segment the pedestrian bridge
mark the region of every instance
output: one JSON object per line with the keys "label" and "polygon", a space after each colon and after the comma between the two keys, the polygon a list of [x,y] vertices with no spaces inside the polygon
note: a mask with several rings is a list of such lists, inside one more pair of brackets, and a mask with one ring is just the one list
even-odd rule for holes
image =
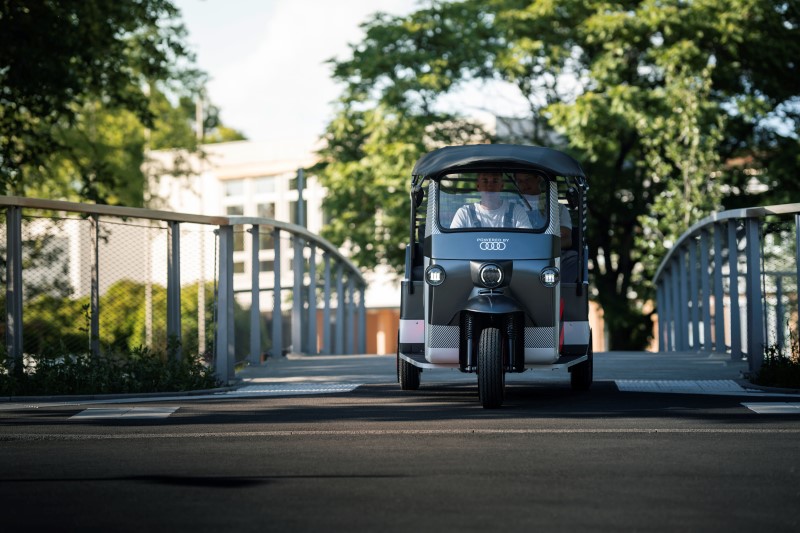
{"label": "pedestrian bridge", "polygon": [[6,314],[2,323],[8,354],[21,365],[23,353],[85,352],[88,347],[94,355],[111,346],[132,348],[144,346],[180,357],[182,351],[201,354],[213,363],[223,383],[234,378],[234,366],[241,358],[257,365],[268,352],[290,350],[305,353],[362,353],[366,352],[365,281],[359,270],[331,243],[303,227],[271,219],[236,216],[213,217],[143,209],[2,196],[0,202],[5,224],[4,242]]}
{"label": "pedestrian bridge", "polygon": [[800,302],[798,295],[798,280],[800,276],[800,204],[781,205],[732,210],[716,213],[698,222],[682,234],[663,259],[654,278],[658,315],[658,345],[661,352],[687,351],[729,353],[732,360],[747,359],[750,373],[760,368],[766,350],[779,350],[786,354],[791,353],[792,341],[797,347],[798,321]]}
{"label": "pedestrian bridge", "polygon": [[[362,354],[366,352],[365,281],[359,270],[334,245],[301,226],[270,219],[236,216],[214,217],[141,209],[2,196],[6,311],[1,322],[10,359],[21,365],[24,354],[49,350],[85,351],[88,346],[95,355],[110,346],[144,346],[181,356],[181,352],[199,353],[212,361],[221,380],[231,381],[237,361],[259,364],[266,353],[286,350],[308,354]],[[659,349],[663,352],[725,352],[735,361],[746,358],[751,371],[759,367],[768,346],[789,350],[793,331],[796,335],[800,303],[797,280],[800,276],[800,203],[720,212],[697,223],[681,236],[661,263],[654,280],[657,296]]]}

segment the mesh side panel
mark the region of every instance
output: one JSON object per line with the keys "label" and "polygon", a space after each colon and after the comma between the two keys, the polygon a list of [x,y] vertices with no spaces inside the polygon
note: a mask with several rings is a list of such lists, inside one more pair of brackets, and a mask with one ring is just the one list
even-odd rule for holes
{"label": "mesh side panel", "polygon": [[525,348],[552,348],[555,346],[554,339],[554,332],[552,327],[526,327],[524,343]]}
{"label": "mesh side panel", "polygon": [[459,326],[433,325],[429,325],[427,329],[428,339],[428,346],[431,348],[457,348],[459,344]]}

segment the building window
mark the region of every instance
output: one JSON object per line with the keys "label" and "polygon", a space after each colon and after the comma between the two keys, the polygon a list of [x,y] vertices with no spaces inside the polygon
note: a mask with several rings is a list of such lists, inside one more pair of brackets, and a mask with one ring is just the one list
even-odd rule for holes
{"label": "building window", "polygon": [[226,197],[243,196],[244,194],[244,180],[240,179],[224,181],[224,194]]}
{"label": "building window", "polygon": [[261,203],[257,205],[257,215],[258,217],[275,219],[275,203]]}
{"label": "building window", "polygon": [[[289,201],[289,222],[294,224],[298,224],[297,218],[297,201]],[[303,220],[298,225],[307,226],[307,222],[308,216],[307,209],[305,209],[303,213],[304,215]]]}
{"label": "building window", "polygon": [[245,267],[244,262],[234,262],[234,266],[233,270],[235,274],[243,274],[245,271]]}
{"label": "building window", "polygon": [[262,229],[260,227],[259,232],[259,249],[262,250],[269,249],[273,249],[275,243],[273,234],[271,230],[266,228]]}
{"label": "building window", "polygon": [[240,252],[245,250],[245,240],[243,231],[234,231],[234,252]]}
{"label": "building window", "polygon": [[230,205],[226,207],[226,211],[227,215],[232,216],[240,216],[244,214],[244,206],[240,205]]}
{"label": "building window", "polygon": [[260,262],[260,272],[273,272],[274,270],[274,261],[272,260],[263,260],[261,261]]}
{"label": "building window", "polygon": [[268,177],[263,177],[255,179],[255,194],[262,194],[275,192],[275,179],[272,175]]}

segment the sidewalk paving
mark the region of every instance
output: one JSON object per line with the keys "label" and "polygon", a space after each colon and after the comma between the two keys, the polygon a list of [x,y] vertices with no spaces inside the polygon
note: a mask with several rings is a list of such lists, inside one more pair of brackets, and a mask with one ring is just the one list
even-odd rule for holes
{"label": "sidewalk paving", "polygon": [[[744,377],[749,369],[747,360],[732,360],[728,354],[716,354],[683,352],[669,353],[634,352],[602,352],[594,355],[594,382],[613,381],[621,391],[667,393],[759,396],[797,396],[798,391],[759,387],[751,384]],[[309,394],[344,391],[368,384],[396,384],[396,361],[394,355],[309,355],[291,354],[277,359],[270,359],[262,365],[245,367],[236,375],[241,381],[237,391],[229,393],[235,395],[256,394]],[[541,370],[506,375],[506,383],[535,383],[568,385],[570,378],[567,370]],[[440,383],[476,383],[476,375],[462,373],[454,369],[425,369],[422,374],[422,385]]]}
{"label": "sidewalk paving", "polygon": [[[237,373],[237,377],[250,384],[302,382],[351,383],[396,383],[396,363],[394,355],[308,355],[291,354],[285,357],[271,358],[261,365],[248,366]],[[746,361],[731,361],[730,355],[724,354],[625,352],[601,352],[594,355],[594,376],[596,381],[611,380],[738,380],[749,369]],[[475,375],[462,373],[454,369],[424,369],[422,376],[423,382],[475,381]],[[507,381],[556,380],[569,380],[569,372],[546,370],[507,375]]]}

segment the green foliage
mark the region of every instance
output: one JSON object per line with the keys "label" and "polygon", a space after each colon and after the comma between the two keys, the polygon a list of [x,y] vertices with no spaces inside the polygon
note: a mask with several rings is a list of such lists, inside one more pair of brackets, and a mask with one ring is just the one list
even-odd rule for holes
{"label": "green foliage", "polygon": [[209,389],[219,385],[212,371],[197,357],[184,356],[180,361],[164,354],[138,347],[128,352],[108,352],[95,359],[85,353],[77,354],[65,353],[56,357],[33,356],[29,359],[23,372],[9,372],[11,363],[4,353],[0,354],[0,395],[7,396],[101,394],[127,393],[170,392]]}
{"label": "green foliage", "polygon": [[[206,78],[193,65],[193,56],[184,43],[186,32],[177,9],[169,0],[59,1],[20,0],[0,3],[0,193],[134,206],[144,205],[145,177],[141,170],[146,148],[173,148],[196,149],[198,142],[192,127],[195,115],[194,102]],[[218,109],[208,105],[206,124],[210,142],[242,137],[220,123]]]}
{"label": "green foliage", "polygon": [[[321,179],[330,192],[324,205],[334,223],[325,236],[352,247],[355,261],[366,269],[384,262],[399,271],[403,259],[402,248],[407,236],[407,177],[414,163],[400,166],[439,145],[489,140],[489,136],[462,116],[438,113],[440,100],[468,82],[500,80],[514,86],[529,105],[530,135],[514,142],[553,145],[574,153],[590,176],[590,256],[596,298],[605,310],[612,349],[643,348],[651,334],[651,319],[642,311],[653,296],[650,280],[667,247],[691,224],[719,208],[795,197],[799,186],[792,176],[800,159],[798,136],[800,120],[800,12],[796,1],[776,3],[769,0],[635,1],[614,4],[598,0],[468,0],[461,2],[435,2],[403,18],[378,15],[364,25],[366,39],[353,47],[353,57],[333,64],[335,77],[346,84],[337,116],[328,126]],[[748,181],[755,179],[771,188],[763,198],[749,197]]]}

